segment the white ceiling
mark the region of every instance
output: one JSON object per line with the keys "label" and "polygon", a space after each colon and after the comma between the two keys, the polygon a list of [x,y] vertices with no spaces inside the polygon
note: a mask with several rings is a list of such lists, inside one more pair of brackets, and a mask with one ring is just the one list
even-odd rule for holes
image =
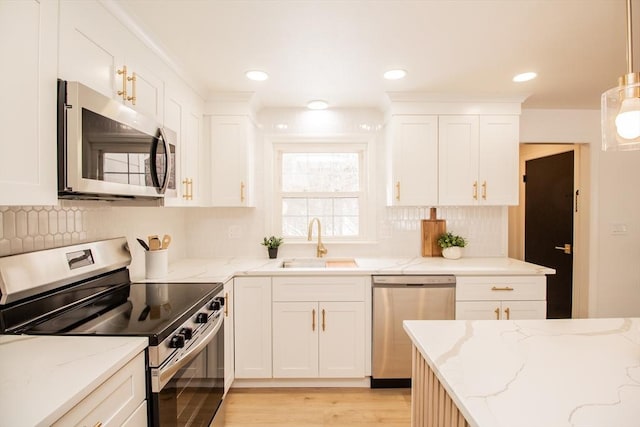
{"label": "white ceiling", "polygon": [[[625,0],[620,0],[275,0],[118,0],[119,4],[170,57],[209,91],[253,91],[263,107],[298,107],[313,99],[325,99],[334,107],[382,107],[386,92],[406,91],[432,94],[481,97],[526,97],[524,108],[599,108],[601,93],[616,84],[617,78],[626,72]],[[243,73],[251,68],[267,71],[271,77],[265,82],[248,82]],[[392,68],[404,68],[410,74],[402,81],[385,81],[382,72]],[[538,72],[537,80],[518,84],[511,81],[512,76],[525,70]],[[640,32],[640,0],[634,0],[634,25]]]}

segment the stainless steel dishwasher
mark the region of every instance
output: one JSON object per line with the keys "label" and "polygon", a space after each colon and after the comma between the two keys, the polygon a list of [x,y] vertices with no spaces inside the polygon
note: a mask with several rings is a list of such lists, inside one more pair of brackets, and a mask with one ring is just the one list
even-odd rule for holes
{"label": "stainless steel dishwasher", "polygon": [[384,276],[372,276],[373,285],[372,306],[372,377],[371,388],[394,387],[409,387],[411,383],[411,343],[402,326],[403,320],[442,320],[455,319],[455,275],[416,275]]}

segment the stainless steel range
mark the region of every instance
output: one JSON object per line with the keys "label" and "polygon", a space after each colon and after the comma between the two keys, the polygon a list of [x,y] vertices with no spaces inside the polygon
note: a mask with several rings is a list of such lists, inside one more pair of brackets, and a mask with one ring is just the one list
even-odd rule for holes
{"label": "stainless steel range", "polygon": [[112,239],[4,257],[0,258],[0,332],[4,334],[140,336],[149,338],[147,357],[147,386],[149,402],[149,426],[205,426],[222,424],[221,416],[216,416],[222,401],[224,384],[223,287],[222,283],[131,283],[128,268],[132,259],[126,238]]}

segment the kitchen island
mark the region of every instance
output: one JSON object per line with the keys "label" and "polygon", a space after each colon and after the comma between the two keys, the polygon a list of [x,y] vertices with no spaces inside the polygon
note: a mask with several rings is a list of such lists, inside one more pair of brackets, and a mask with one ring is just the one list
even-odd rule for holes
{"label": "kitchen island", "polygon": [[577,427],[639,426],[640,418],[640,318],[618,319],[583,319],[496,321],[404,321],[404,328],[413,342],[412,426],[531,427]]}

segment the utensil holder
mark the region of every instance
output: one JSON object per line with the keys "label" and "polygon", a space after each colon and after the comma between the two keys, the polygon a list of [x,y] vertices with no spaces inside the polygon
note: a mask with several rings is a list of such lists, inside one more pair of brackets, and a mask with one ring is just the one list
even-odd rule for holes
{"label": "utensil holder", "polygon": [[148,279],[152,279],[165,277],[168,273],[168,249],[163,250],[145,251],[145,277]]}

